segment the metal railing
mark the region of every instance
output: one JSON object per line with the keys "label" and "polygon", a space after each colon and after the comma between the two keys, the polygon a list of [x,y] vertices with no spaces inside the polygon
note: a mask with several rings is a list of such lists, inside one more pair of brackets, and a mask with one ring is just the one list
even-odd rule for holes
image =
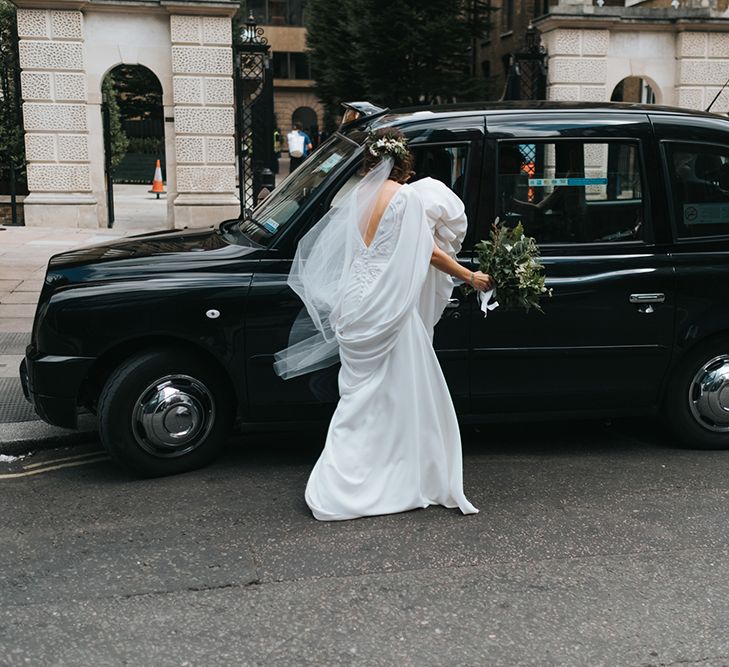
{"label": "metal railing", "polygon": [[18,210],[18,197],[27,194],[27,186],[25,178],[25,169],[17,167],[13,162],[0,162],[0,195],[10,196],[11,224],[15,226],[25,224],[19,221]]}

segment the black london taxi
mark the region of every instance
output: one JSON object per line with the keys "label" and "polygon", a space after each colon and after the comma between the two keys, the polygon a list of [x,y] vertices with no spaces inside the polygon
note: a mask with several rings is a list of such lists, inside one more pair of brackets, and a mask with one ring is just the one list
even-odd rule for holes
{"label": "black london taxi", "polygon": [[371,107],[358,119],[345,124],[246,217],[207,228],[154,232],[58,254],[50,260],[21,374],[29,398],[42,419],[72,429],[82,407],[97,414],[102,442],[115,459],[142,476],[163,475],[193,469],[213,459],[233,424],[244,429],[273,424],[289,428],[328,417],[337,400],[337,366],[284,382],[273,373],[273,354],[287,345],[290,328],[303,306],[285,282],[298,240],[358,178],[364,140],[370,130],[395,125],[411,140],[417,178],[427,176],[442,180],[464,200],[470,224],[460,260],[472,264],[474,243],[486,236],[494,219],[523,222],[526,232],[539,242],[553,298],[544,301],[544,314],[494,310],[485,319],[474,298],[457,288],[436,330],[434,342],[460,418],[464,422],[533,418],[662,415],[685,446],[717,449],[729,447],[729,193],[729,120],[723,116],[658,106],[538,102],[447,106],[391,111]]}

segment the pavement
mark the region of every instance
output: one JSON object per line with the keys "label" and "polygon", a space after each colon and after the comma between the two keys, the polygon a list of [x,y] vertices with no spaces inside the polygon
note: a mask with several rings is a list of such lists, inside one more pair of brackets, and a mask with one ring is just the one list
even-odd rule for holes
{"label": "pavement", "polygon": [[167,211],[167,201],[166,194],[162,194],[159,199],[149,192],[150,186],[146,185],[124,184],[115,184],[113,188],[115,212],[114,228],[117,232],[134,233],[140,233],[147,230],[166,227]]}

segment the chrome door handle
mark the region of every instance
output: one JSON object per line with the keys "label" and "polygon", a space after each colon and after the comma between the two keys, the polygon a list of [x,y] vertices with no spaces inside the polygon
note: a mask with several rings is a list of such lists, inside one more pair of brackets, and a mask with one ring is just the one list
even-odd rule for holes
{"label": "chrome door handle", "polygon": [[665,301],[665,293],[635,293],[630,295],[629,299],[630,303],[637,304],[662,303]]}
{"label": "chrome door handle", "polygon": [[446,303],[446,308],[451,308],[449,309],[458,308],[460,305],[460,300],[457,298],[449,298],[447,304]]}

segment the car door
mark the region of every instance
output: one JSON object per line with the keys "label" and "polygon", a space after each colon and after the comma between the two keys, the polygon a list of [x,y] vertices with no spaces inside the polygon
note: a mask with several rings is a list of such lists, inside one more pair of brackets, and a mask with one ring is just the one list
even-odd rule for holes
{"label": "car door", "polygon": [[[248,304],[246,339],[248,384],[252,419],[257,420],[279,419],[294,420],[322,419],[331,412],[339,397],[337,381],[339,365],[284,381],[273,372],[274,353],[287,346],[291,326],[301,312],[303,305],[286,283],[297,240],[324,214],[339,191],[344,189],[351,178],[356,178],[357,165],[351,165],[323,194],[316,208],[296,222],[297,227],[288,234],[289,242],[278,243],[261,262],[252,282]],[[483,123],[481,117],[464,127],[434,130],[432,126],[416,125],[409,133],[418,176],[431,176],[444,181],[464,198],[469,213],[474,214],[477,202],[482,158]],[[470,398],[468,365],[470,329],[468,325],[470,305],[455,297],[435,329],[434,343],[457,409],[468,411]],[[408,129],[402,128],[407,136]]]}
{"label": "car door", "polygon": [[674,273],[667,244],[666,212],[660,192],[657,148],[648,119],[644,114],[618,113],[543,112],[538,115],[496,115],[488,117],[480,236],[486,236],[488,224],[497,216],[511,224],[521,219],[527,233],[539,241],[552,298],[543,299],[544,314],[494,310],[486,317],[475,307],[472,316],[472,413],[477,414],[531,414],[640,412],[655,406],[669,362],[674,322]]}
{"label": "car door", "polygon": [[[483,133],[482,118],[462,119],[463,125],[433,132],[412,133],[410,146],[415,158],[414,163],[415,179],[428,176],[443,181],[464,201],[469,221],[474,221],[478,200],[482,159]],[[433,344],[451,394],[457,412],[464,414],[468,412],[470,404],[470,382],[469,363],[470,329],[469,325],[471,306],[464,297],[460,287],[456,285],[449,303],[434,330]],[[468,237],[464,243],[464,255],[469,247]]]}
{"label": "car door", "polygon": [[724,331],[729,327],[729,295],[722,287],[729,278],[729,263],[726,256],[729,251],[729,123],[726,119],[674,114],[655,114],[650,117],[664,157],[665,179],[668,185],[674,243],[672,249],[676,270],[677,292],[677,317],[676,340],[678,346],[684,349],[702,339]]}

